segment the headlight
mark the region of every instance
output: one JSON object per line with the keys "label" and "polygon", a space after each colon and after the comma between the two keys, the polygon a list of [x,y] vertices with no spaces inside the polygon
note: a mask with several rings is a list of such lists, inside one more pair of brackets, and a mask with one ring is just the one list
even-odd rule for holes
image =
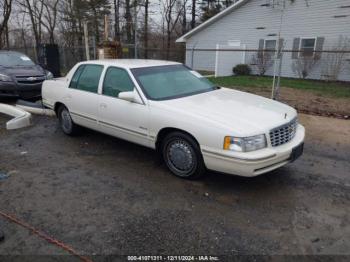
{"label": "headlight", "polygon": [[240,138],[236,137],[231,137],[229,136],[225,137],[224,142],[224,149],[227,150],[235,151],[240,152],[247,152],[254,151],[267,147],[267,143],[266,138],[264,134],[263,134],[261,135],[260,135],[249,137]]}
{"label": "headlight", "polygon": [[46,79],[49,80],[54,78],[53,74],[49,71],[46,71]]}
{"label": "headlight", "polygon": [[7,82],[12,82],[12,80],[10,76],[4,74],[0,74],[0,81]]}

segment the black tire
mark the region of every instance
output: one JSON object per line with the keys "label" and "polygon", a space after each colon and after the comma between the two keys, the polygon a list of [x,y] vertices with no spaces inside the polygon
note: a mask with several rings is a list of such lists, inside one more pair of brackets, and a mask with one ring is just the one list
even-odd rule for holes
{"label": "black tire", "polygon": [[190,136],[184,133],[180,132],[174,132],[167,135],[162,142],[161,147],[161,151],[163,159],[166,165],[171,172],[175,175],[181,178],[190,179],[196,179],[204,175],[206,171],[206,169],[200,149],[198,145],[194,139]]}
{"label": "black tire", "polygon": [[57,116],[59,120],[60,126],[62,130],[65,134],[70,136],[74,136],[80,133],[80,127],[74,123],[72,119],[69,110],[64,106],[62,105],[58,108],[57,112]]}

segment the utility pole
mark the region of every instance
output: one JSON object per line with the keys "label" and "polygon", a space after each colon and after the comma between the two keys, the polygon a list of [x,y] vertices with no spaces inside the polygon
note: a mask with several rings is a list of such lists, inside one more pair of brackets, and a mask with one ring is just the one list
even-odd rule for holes
{"label": "utility pole", "polygon": [[84,22],[84,26],[83,24],[84,30],[84,34],[85,44],[86,60],[90,60],[89,44],[88,33],[88,22]]}
{"label": "utility pole", "polygon": [[138,9],[137,11],[138,5],[145,5],[145,4],[144,0],[134,0],[134,47],[135,59],[139,58],[138,57],[138,38],[137,33],[138,27],[138,23],[137,19],[138,15]]}
{"label": "utility pole", "polygon": [[134,3],[134,32],[135,30],[134,35],[134,51],[135,59],[139,58],[138,57],[137,50],[138,52],[137,43],[138,45],[137,41],[138,43],[137,34],[137,0],[135,0]]}
{"label": "utility pole", "polygon": [[148,57],[148,28],[149,10],[149,0],[145,0],[144,3],[145,16],[144,17],[144,58],[147,59]]}
{"label": "utility pole", "polygon": [[282,69],[282,65],[283,49],[284,43],[282,42],[281,35],[282,28],[285,9],[286,7],[286,0],[280,0],[283,1],[281,13],[280,24],[277,42],[276,43],[277,49],[275,53],[274,70],[272,93],[271,97],[273,100],[277,100],[278,98],[280,86],[281,73]]}
{"label": "utility pole", "polygon": [[109,24],[108,17],[106,14],[104,17],[104,41],[106,41],[106,43],[109,39]]}
{"label": "utility pole", "polygon": [[119,15],[120,5],[120,0],[114,0],[114,14],[115,22],[114,26],[115,36],[116,41],[119,41],[120,43],[120,24],[119,26],[120,19]]}

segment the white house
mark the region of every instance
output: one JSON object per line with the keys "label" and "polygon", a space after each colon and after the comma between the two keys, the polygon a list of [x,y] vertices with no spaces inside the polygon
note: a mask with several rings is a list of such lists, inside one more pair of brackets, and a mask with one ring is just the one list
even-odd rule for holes
{"label": "white house", "polygon": [[[197,70],[215,71],[218,76],[232,75],[232,69],[236,64],[243,63],[249,64],[256,69],[251,57],[255,54],[252,50],[267,49],[276,49],[279,45],[277,40],[282,38],[283,49],[288,51],[283,54],[282,76],[291,77],[297,77],[295,66],[296,62],[304,57],[314,58],[317,62],[310,71],[309,78],[322,79],[327,77],[327,66],[329,68],[330,54],[319,52],[333,49],[339,42],[340,38],[350,38],[350,0],[240,0],[223,11],[176,40],[186,44],[186,64]],[[345,61],[338,79],[350,81],[350,53],[347,53],[343,60]],[[244,49],[244,52],[224,51],[215,51],[219,49]],[[273,65],[270,65],[267,74],[273,74]]]}

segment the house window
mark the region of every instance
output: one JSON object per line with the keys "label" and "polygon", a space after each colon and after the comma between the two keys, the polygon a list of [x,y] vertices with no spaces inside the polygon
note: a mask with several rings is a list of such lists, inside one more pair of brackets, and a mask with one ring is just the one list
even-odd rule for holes
{"label": "house window", "polygon": [[264,51],[265,55],[268,55],[273,56],[276,50],[277,41],[275,40],[265,40],[264,47]]}
{"label": "house window", "polygon": [[300,40],[299,56],[302,57],[313,57],[316,45],[316,38],[304,38]]}

